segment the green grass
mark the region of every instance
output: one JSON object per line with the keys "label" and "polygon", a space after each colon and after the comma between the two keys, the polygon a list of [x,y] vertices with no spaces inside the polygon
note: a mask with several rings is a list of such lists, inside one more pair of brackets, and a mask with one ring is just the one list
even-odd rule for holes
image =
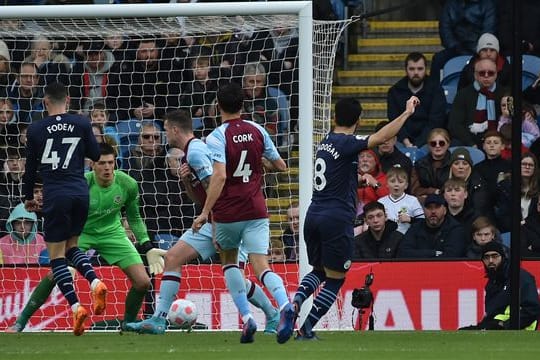
{"label": "green grass", "polygon": [[274,336],[257,333],[255,343],[251,344],[239,344],[239,332],[201,332],[188,333],[184,332],[170,332],[163,336],[109,333],[87,333],[80,337],[75,337],[69,333],[38,333],[0,334],[0,360],[22,360],[26,359],[51,360],[102,360],[111,359],[118,360],[127,359],[131,360],[184,359],[188,360],[205,359],[221,360],[230,359],[240,360],[245,359],[259,360],[270,359],[342,360],[365,359],[415,359],[479,359],[483,360],[496,359],[532,359],[540,357],[540,332],[506,331],[478,332],[474,331],[452,332],[319,332],[321,341],[299,342],[292,340],[283,345],[277,344]]}

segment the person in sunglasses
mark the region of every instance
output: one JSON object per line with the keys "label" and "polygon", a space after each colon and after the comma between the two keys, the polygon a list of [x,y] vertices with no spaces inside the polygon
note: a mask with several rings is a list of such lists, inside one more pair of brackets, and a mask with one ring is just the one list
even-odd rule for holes
{"label": "person in sunglasses", "polygon": [[496,130],[501,111],[500,103],[507,90],[496,83],[497,77],[497,65],[492,59],[480,59],[474,65],[474,82],[468,86],[458,90],[449,115],[448,129],[452,137],[458,145],[467,146],[481,147],[483,137],[488,130]]}

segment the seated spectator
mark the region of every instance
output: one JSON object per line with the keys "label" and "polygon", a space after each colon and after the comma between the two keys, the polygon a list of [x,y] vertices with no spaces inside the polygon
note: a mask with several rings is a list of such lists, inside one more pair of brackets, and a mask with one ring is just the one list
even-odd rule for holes
{"label": "seated spectator", "polygon": [[390,194],[382,197],[378,201],[384,205],[388,219],[398,224],[397,230],[403,234],[405,234],[413,222],[420,218],[424,218],[424,214],[423,209],[417,198],[405,192],[408,187],[408,177],[406,171],[399,167],[393,167],[386,174],[388,186]]}
{"label": "seated spectator", "polygon": [[521,163],[521,218],[526,219],[534,208],[539,195],[539,191],[540,171],[538,167],[538,161],[532,153],[527,153],[522,156]]}
{"label": "seated spectator", "polygon": [[524,221],[521,227],[521,256],[526,258],[531,257],[540,258],[540,200],[536,200],[536,206],[530,211],[528,217]]}
{"label": "seated spectator", "polygon": [[365,205],[363,211],[368,229],[354,238],[355,248],[352,260],[357,261],[364,259],[382,259],[395,258],[400,243],[404,235],[397,230],[397,224],[387,218],[384,205],[376,201]]}
{"label": "seated spectator", "polygon": [[271,241],[269,262],[272,263],[283,263],[287,260],[284,251],[283,244],[278,240],[276,241]]}
{"label": "seated spectator", "polygon": [[459,55],[471,55],[476,52],[477,42],[481,34],[488,32],[492,34],[496,32],[497,20],[496,9],[492,0],[476,0],[472,1],[454,0],[446,0],[439,19],[439,33],[444,49],[434,55],[431,68],[431,73],[434,78],[440,80],[440,71],[448,60]]}
{"label": "seated spectator", "polygon": [[473,207],[467,201],[469,194],[467,190],[467,186],[465,181],[461,179],[450,179],[445,182],[443,189],[443,195],[447,203],[448,211],[449,215],[452,217],[463,226],[465,234],[470,234],[470,230],[473,222],[477,216]]}
{"label": "seated spectator", "polygon": [[487,217],[480,216],[473,222],[471,228],[472,237],[472,241],[467,247],[465,256],[470,259],[481,259],[482,253],[482,249],[488,242],[492,241],[496,241],[501,242],[499,236],[499,232],[495,226],[491,222]]}
{"label": "seated spectator", "polygon": [[462,180],[466,183],[468,196],[467,201],[470,207],[474,208],[478,216],[479,215],[488,216],[492,217],[489,199],[489,193],[486,184],[480,175],[473,170],[473,163],[469,151],[465,148],[461,147],[454,150],[451,157],[451,165],[449,178]]}
{"label": "seated spectator", "polygon": [[365,204],[376,201],[380,198],[389,194],[386,176],[382,170],[376,154],[373,150],[367,149],[360,152],[358,158],[358,184],[357,193],[358,201],[357,210],[357,215],[361,215]]}
{"label": "seated spectator", "polygon": [[4,167],[5,171],[0,174],[0,195],[7,197],[13,206],[23,201],[22,184],[23,186],[22,180],[25,169],[26,157],[25,152],[25,148],[19,147],[10,147],[5,148],[6,155],[6,159]]}
{"label": "seated spectator", "polygon": [[471,84],[459,90],[456,95],[449,116],[448,129],[453,139],[460,145],[481,147],[483,137],[488,130],[497,130],[497,123],[500,116],[500,102],[506,91],[503,87],[499,86],[496,82],[497,76],[497,64],[490,59],[481,59],[474,63],[474,75],[475,81]]}
{"label": "seated spectator", "polygon": [[15,120],[15,113],[11,102],[9,98],[0,98],[0,147],[4,147],[8,145],[14,146],[18,146],[21,144],[15,143],[10,144],[11,137],[18,135],[18,130],[16,124],[12,124]]}
{"label": "seated spectator", "polygon": [[297,201],[293,201],[287,210],[287,214],[288,224],[281,237],[283,249],[285,254],[286,261],[297,261],[299,254],[299,229],[300,224],[299,213],[299,204]]}
{"label": "seated spectator", "polygon": [[408,55],[405,60],[405,69],[406,75],[396,83],[388,90],[387,103],[387,115],[388,119],[396,119],[405,109],[405,104],[407,99],[414,95],[419,98],[420,102],[415,111],[398,133],[398,140],[408,147],[414,146],[419,148],[426,144],[428,135],[431,130],[435,128],[442,128],[446,127],[446,101],[444,93],[439,81],[431,79],[426,73],[427,60],[423,54],[417,52],[413,52]]}
{"label": "seated spectator", "polygon": [[69,84],[69,74],[71,71],[71,64],[68,58],[64,54],[53,52],[53,44],[49,38],[37,34],[31,42],[31,48],[30,55],[25,58],[24,62],[34,63],[38,69],[38,73],[40,76],[40,85],[43,86],[55,82],[59,82],[63,84]]}
{"label": "seated spectator", "polygon": [[16,119],[17,123],[25,123],[29,124],[36,120],[43,118],[44,107],[42,86],[39,86],[40,78],[37,67],[33,62],[23,62],[20,66],[19,73],[17,76],[15,81],[10,86],[8,95],[14,107],[16,114]]}
{"label": "seated spectator", "polygon": [[489,59],[495,62],[497,66],[497,84],[502,87],[509,88],[511,87],[511,66],[507,59],[500,54],[499,43],[497,37],[490,33],[483,33],[477,41],[476,53],[463,68],[458,85],[458,90],[473,83],[475,79],[474,76],[474,66],[475,62],[481,59]]}
{"label": "seated spectator", "polygon": [[6,230],[9,233],[0,239],[0,249],[3,256],[3,264],[38,264],[40,254],[46,247],[43,236],[37,233],[38,224],[36,213],[26,211],[22,202],[14,208],[9,217],[6,224]]}
{"label": "seated spectator", "polygon": [[153,169],[165,169],[165,152],[162,140],[162,132],[158,124],[152,121],[144,121],[141,126],[138,145],[131,149],[127,158],[123,163],[124,169],[129,171],[129,174],[137,180],[141,177],[140,173],[144,171],[153,171]]}
{"label": "seated spectator", "polygon": [[397,257],[402,258],[458,258],[464,255],[465,246],[464,241],[465,235],[463,227],[447,213],[446,202],[441,194],[429,194],[425,200],[424,207],[425,219],[415,222],[407,232],[404,237],[399,247]]}
{"label": "seated spectator", "polygon": [[9,85],[13,83],[15,79],[12,71],[10,61],[11,63],[11,58],[9,49],[7,45],[4,41],[0,40],[0,98],[4,98],[7,97]]}
{"label": "seated spectator", "polygon": [[446,129],[433,129],[428,136],[428,154],[424,157],[415,163],[411,177],[411,194],[417,197],[422,204],[427,195],[440,193],[445,181],[448,179],[451,165],[450,160],[451,154],[449,150],[450,142],[450,137]]}
{"label": "seated spectator", "polygon": [[[524,102],[522,105],[522,109],[521,124],[522,122],[521,141],[522,145],[528,148],[540,137],[540,130],[537,123],[537,113],[534,106]],[[509,126],[512,122],[513,112],[513,98],[510,96],[506,96],[501,99],[501,115],[498,122],[498,126],[497,130],[500,131],[505,125]]]}
{"label": "seated spectator", "polygon": [[[405,170],[409,180],[411,175],[413,165],[411,159],[399,150],[396,145],[397,139],[396,135],[378,146],[377,149],[377,153],[382,169],[385,173],[392,168],[397,165]],[[388,121],[380,121],[375,128],[375,132],[379,131],[384,126],[390,122]]]}

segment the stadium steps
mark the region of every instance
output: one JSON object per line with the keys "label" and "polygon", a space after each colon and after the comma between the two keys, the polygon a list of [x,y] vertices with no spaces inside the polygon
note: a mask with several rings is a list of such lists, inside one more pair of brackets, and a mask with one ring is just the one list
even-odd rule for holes
{"label": "stadium steps", "polygon": [[362,103],[364,109],[359,133],[371,133],[376,125],[381,121],[386,120],[386,96],[389,88],[404,75],[404,60],[408,53],[415,51],[421,51],[430,62],[434,53],[441,49],[437,21],[369,21],[366,37],[350,41],[356,50],[347,56],[347,70],[338,70],[335,78],[337,83],[333,87],[333,100],[335,101],[341,97],[348,96],[357,97]]}

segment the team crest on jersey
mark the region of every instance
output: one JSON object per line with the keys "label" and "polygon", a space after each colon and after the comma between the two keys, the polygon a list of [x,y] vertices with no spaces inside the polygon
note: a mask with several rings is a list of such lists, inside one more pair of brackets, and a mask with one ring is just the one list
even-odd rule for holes
{"label": "team crest on jersey", "polygon": [[363,140],[367,139],[368,135],[356,135],[356,139],[359,140]]}
{"label": "team crest on jersey", "polygon": [[351,266],[352,263],[351,260],[348,260],[344,263],[343,268],[346,270],[348,270]]}
{"label": "team crest on jersey", "polygon": [[116,195],[114,198],[114,203],[118,205],[122,203],[122,196],[120,195]]}

